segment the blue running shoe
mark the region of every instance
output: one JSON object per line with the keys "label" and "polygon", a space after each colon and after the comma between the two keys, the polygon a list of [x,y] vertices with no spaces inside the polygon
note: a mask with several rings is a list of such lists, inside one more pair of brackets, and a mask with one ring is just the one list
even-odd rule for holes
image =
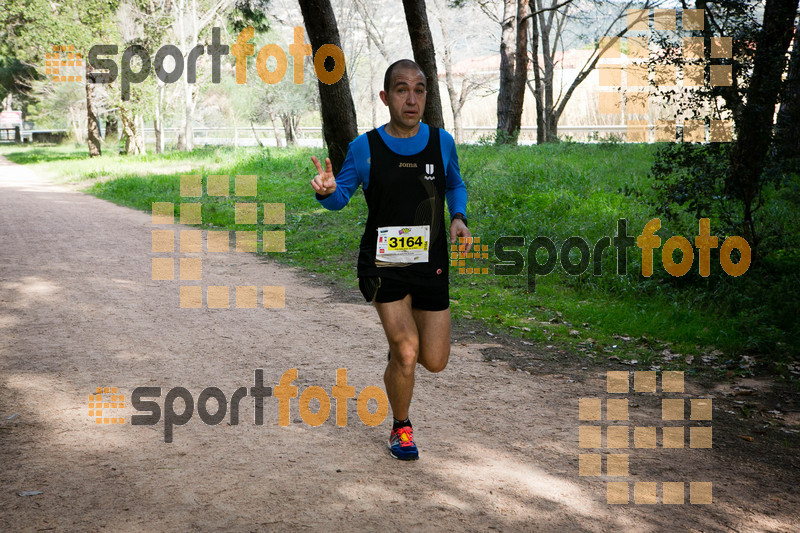
{"label": "blue running shoe", "polygon": [[418,451],[413,439],[413,431],[411,426],[405,426],[392,430],[388,444],[392,457],[405,461],[418,459]]}

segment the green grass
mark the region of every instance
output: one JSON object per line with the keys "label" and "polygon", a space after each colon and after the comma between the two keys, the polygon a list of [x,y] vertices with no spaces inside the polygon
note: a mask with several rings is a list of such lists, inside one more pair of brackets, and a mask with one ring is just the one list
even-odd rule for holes
{"label": "green grass", "polygon": [[[719,291],[736,291],[748,278],[724,279],[718,261],[711,260],[712,276],[708,279],[697,277],[697,258],[686,279],[673,279],[663,269],[659,249],[654,254],[654,274],[650,279],[641,277],[641,250],[634,245],[627,251],[627,276],[616,275],[616,255],[613,246],[602,255],[602,276],[593,276],[590,269],[580,276],[568,276],[558,264],[552,274],[536,277],[535,291],[529,291],[526,276],[461,275],[451,268],[451,295],[453,316],[481,320],[489,331],[562,346],[570,346],[597,360],[612,356],[660,366],[660,353],[667,347],[674,353],[697,354],[715,348],[738,355],[752,346],[751,334],[739,328],[741,314],[716,300]],[[648,202],[653,193],[649,173],[656,147],[650,145],[560,143],[555,145],[524,147],[460,146],[459,159],[469,194],[468,212],[471,232],[489,246],[489,259],[472,263],[490,269],[497,261],[492,243],[501,236],[524,236],[523,257],[532,238],[545,235],[559,248],[570,235],[585,238],[591,250],[599,238],[616,236],[618,218],[628,219],[628,234],[636,238],[647,221],[658,216]],[[119,204],[150,212],[152,201],[175,202],[178,216],[180,174],[258,175],[258,203],[284,203],[286,207],[286,253],[268,255],[354,288],[357,248],[366,216],[366,206],[360,190],[344,210],[332,213],[318,206],[308,182],[314,176],[310,155],[322,155],[307,149],[257,149],[203,148],[188,154],[180,152],[135,157],[108,155],[89,160],[84,150],[72,147],[26,148],[5,146],[0,153],[13,161],[33,165],[35,169],[56,179],[86,185],[89,193]],[[235,198],[203,197],[204,228],[256,229],[233,224]],[[697,229],[671,228],[662,220],[661,243],[676,233],[692,241]],[[782,342],[794,347],[798,339],[784,331],[778,333]],[[673,368],[682,366],[675,360],[662,366]]]}

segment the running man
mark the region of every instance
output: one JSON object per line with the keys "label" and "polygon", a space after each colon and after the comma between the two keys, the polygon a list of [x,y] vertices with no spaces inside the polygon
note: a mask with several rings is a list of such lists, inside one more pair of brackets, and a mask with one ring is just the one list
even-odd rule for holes
{"label": "running man", "polygon": [[[450,353],[449,268],[448,242],[472,236],[466,224],[466,188],[461,178],[454,140],[447,132],[420,122],[425,107],[427,82],[423,71],[415,62],[405,59],[393,63],[386,71],[380,98],[389,109],[390,122],[356,138],[350,145],[341,172],[334,178],[330,161],[326,158],[324,171],[316,156],[311,158],[319,174],[310,182],[321,205],[330,210],[340,210],[347,204],[359,185],[363,188],[368,208],[365,232],[361,240],[358,262],[359,287],[367,302],[373,302],[389,342],[389,360],[383,377],[394,420],[389,442],[391,456],[401,460],[414,460],[419,458],[408,415],[412,397],[417,362],[431,372],[440,372],[446,367]],[[445,197],[451,214],[448,240],[444,216]]]}

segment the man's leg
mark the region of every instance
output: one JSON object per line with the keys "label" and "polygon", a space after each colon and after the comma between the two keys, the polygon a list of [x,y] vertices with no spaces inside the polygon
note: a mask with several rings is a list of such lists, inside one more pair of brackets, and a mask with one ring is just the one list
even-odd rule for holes
{"label": "man's leg", "polygon": [[440,311],[431,311],[416,309],[412,309],[413,316],[417,327],[420,347],[418,362],[430,372],[439,372],[445,369],[449,359],[450,349],[450,308]]}
{"label": "man's leg", "polygon": [[448,362],[450,347],[450,313],[448,308],[442,311],[428,311],[411,308],[411,298],[408,294],[403,300],[386,303],[374,303],[385,331],[392,355],[384,375],[385,386],[394,417],[399,420],[406,420],[413,392],[415,367],[418,362],[431,372],[438,372],[444,369]]}
{"label": "man's leg", "polygon": [[385,303],[374,303],[384,329],[392,356],[383,375],[387,394],[394,418],[398,420],[405,420],[408,416],[408,411],[414,387],[414,373],[419,354],[419,337],[411,306],[411,296],[407,295],[401,300]]}

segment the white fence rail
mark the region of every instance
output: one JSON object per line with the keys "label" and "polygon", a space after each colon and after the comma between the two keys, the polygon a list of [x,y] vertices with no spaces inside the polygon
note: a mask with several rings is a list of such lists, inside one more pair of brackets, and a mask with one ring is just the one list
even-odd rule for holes
{"label": "white fence rail", "polygon": [[[243,126],[238,128],[228,127],[194,127],[195,146],[211,145],[234,146],[257,146],[258,142],[252,128]],[[591,125],[587,126],[559,126],[559,137],[570,137],[577,141],[588,142],[613,135],[623,139],[627,129],[626,125]],[[323,145],[321,127],[303,127],[296,130],[296,141],[299,146],[319,147]],[[467,145],[477,143],[484,139],[491,139],[496,131],[494,127],[487,126],[462,128]],[[255,127],[255,133],[263,145],[273,147],[277,146],[274,129],[266,127]],[[526,145],[535,144],[536,127],[521,127],[519,144]],[[163,130],[165,147],[169,148],[176,146],[180,128],[169,127]],[[67,130],[21,130],[23,142],[30,142],[33,133],[67,133]],[[155,145],[155,133],[152,127],[144,128],[145,142],[148,147]],[[281,128],[278,133],[285,145],[284,133]],[[359,128],[360,133],[366,132],[370,128]],[[87,138],[85,128],[81,133],[83,138]]]}
{"label": "white fence rail", "polygon": [[[195,145],[258,146],[252,128],[243,126],[238,128],[228,127],[194,127]],[[559,126],[559,136],[564,137],[568,136],[579,141],[588,141],[613,135],[622,137],[627,131],[626,125],[590,125],[588,126]],[[296,141],[299,146],[322,147],[322,127],[302,127],[296,131]],[[463,128],[466,143],[476,143],[483,139],[492,138],[497,128],[487,126],[485,127],[469,127]],[[266,146],[277,146],[274,129],[265,127],[256,127],[255,131],[260,141]],[[519,139],[520,144],[535,144],[536,127],[521,127]],[[176,145],[180,128],[164,128],[164,142],[167,147]],[[155,144],[155,134],[153,128],[145,128],[145,141],[147,145]],[[360,133],[366,132],[369,128],[359,128]],[[279,129],[279,134],[283,137],[283,130]]]}

